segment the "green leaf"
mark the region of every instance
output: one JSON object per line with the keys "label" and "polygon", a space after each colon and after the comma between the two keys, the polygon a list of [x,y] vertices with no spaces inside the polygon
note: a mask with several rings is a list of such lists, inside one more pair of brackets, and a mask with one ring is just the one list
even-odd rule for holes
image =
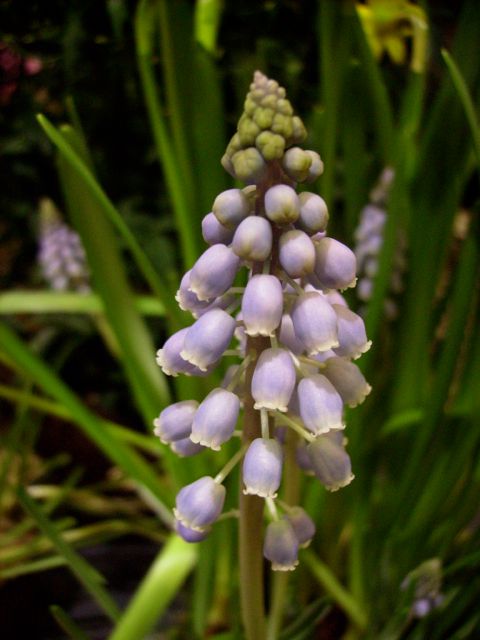
{"label": "green leaf", "polygon": [[193,568],[197,558],[196,546],[187,543],[175,535],[170,538],[153,563],[148,572],[137,589],[132,599],[113,632],[109,637],[109,640],[143,640],[153,629],[158,620],[178,592],[186,578]]}
{"label": "green leaf", "polygon": [[57,531],[42,511],[28,495],[23,488],[19,488],[17,494],[20,502],[25,511],[35,519],[39,527],[44,533],[49,538],[59,554],[64,557],[70,569],[107,615],[114,621],[119,619],[120,613],[116,604],[107,591],[103,588],[104,578],[81,556],[71,547]]}
{"label": "green leaf", "polygon": [[68,614],[58,605],[52,605],[50,608],[50,612],[58,624],[71,640],[89,640],[87,635],[83,632]]}

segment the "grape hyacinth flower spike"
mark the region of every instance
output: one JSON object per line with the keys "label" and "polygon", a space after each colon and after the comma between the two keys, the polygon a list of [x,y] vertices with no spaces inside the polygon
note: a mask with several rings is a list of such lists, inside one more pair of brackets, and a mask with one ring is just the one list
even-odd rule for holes
{"label": "grape hyacinth flower spike", "polygon": [[[301,148],[307,132],[279,84],[256,71],[236,130],[221,161],[224,168],[246,187],[228,189],[213,198],[211,210],[205,214],[201,230],[208,247],[182,279],[176,298],[181,308],[195,319],[192,325],[175,333],[158,352],[157,361],[166,374],[208,375],[226,354],[240,359],[230,366],[223,382],[200,403],[184,400],[164,409],[155,422],[155,434],[179,454],[192,455],[206,448],[217,450],[240,433],[242,444],[216,476],[203,476],[178,492],[175,511],[175,531],[188,543],[203,541],[217,521],[231,514],[221,514],[229,485],[228,474],[242,459],[239,513],[240,592],[246,640],[264,636],[262,549],[273,570],[290,571],[297,567],[299,550],[312,540],[316,526],[308,514],[293,501],[291,479],[297,472],[315,476],[331,492],[347,485],[353,478],[350,459],[346,449],[344,407],[360,405],[371,389],[353,360],[361,356],[370,346],[362,319],[350,310],[340,292],[356,284],[356,258],[347,246],[327,234],[328,210],[325,201],[315,193],[297,191],[297,183],[312,183],[324,170],[319,153]],[[243,269],[248,270],[246,286],[235,286],[236,276]],[[229,344],[237,338],[240,346],[235,349]]]}

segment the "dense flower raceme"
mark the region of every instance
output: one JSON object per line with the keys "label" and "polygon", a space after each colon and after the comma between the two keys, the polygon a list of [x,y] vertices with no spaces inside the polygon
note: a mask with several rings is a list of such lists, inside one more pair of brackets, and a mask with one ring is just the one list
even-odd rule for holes
{"label": "dense flower raceme", "polygon": [[90,290],[89,281],[90,277],[87,265],[85,252],[80,238],[77,233],[67,226],[62,220],[60,214],[51,200],[44,197],[40,202],[39,212],[40,216],[38,260],[43,277],[53,290],[86,292]]}
{"label": "dense flower raceme", "polygon": [[[188,542],[202,541],[221,514],[225,498],[224,479],[237,459],[243,458],[242,476],[244,493],[265,498],[269,523],[265,531],[264,554],[275,570],[294,570],[299,548],[308,545],[316,530],[313,521],[300,506],[286,504],[279,499],[286,446],[296,445],[298,468],[315,477],[331,492],[348,485],[354,477],[346,448],[344,410],[361,404],[371,389],[354,361],[370,348],[362,318],[351,311],[340,292],[356,284],[356,257],[348,247],[327,235],[328,211],[323,198],[311,192],[296,193],[296,182],[313,182],[324,169],[318,153],[298,147],[307,134],[278,83],[256,72],[245,102],[245,110],[221,163],[234,177],[247,183],[244,189],[230,189],[218,195],[202,224],[202,235],[209,246],[182,279],[176,298],[181,308],[191,313],[195,321],[169,338],[157,354],[157,362],[167,375],[207,375],[220,361],[225,351],[237,354],[241,362],[228,368],[222,386],[211,391],[201,404],[192,400],[180,401],[163,410],[155,421],[155,434],[181,456],[193,455],[207,448],[217,450],[234,435],[242,406],[248,402],[258,414],[258,436],[247,443],[216,477],[205,476],[184,487],[176,497],[175,530]],[[242,267],[250,270],[246,287],[235,287],[235,278]],[[229,350],[232,340],[237,340],[237,349]],[[285,438],[285,429],[291,429],[292,438]]]}

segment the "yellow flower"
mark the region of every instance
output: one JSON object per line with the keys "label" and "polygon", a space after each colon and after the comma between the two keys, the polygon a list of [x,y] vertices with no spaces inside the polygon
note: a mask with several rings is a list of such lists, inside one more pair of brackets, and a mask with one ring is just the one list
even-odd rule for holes
{"label": "yellow flower", "polygon": [[407,47],[406,42],[407,38],[412,38],[412,51],[410,67],[414,72],[420,73],[424,70],[427,52],[428,34],[428,25],[426,15],[422,8],[406,0],[366,0],[366,4],[357,3],[356,8],[369,44],[375,57],[379,60],[385,52],[395,64],[405,64],[407,56]]}

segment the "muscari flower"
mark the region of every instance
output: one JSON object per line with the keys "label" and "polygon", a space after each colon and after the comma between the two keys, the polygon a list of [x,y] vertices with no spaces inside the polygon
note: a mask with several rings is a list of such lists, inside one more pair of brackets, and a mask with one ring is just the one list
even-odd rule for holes
{"label": "muscari flower", "polygon": [[[279,517],[274,503],[281,484],[285,447],[295,446],[297,465],[308,475],[315,475],[331,492],[347,485],[354,478],[343,435],[344,405],[353,406],[363,401],[371,389],[352,359],[359,357],[370,346],[362,319],[351,311],[339,290],[354,286],[356,279],[356,257],[349,248],[327,235],[328,210],[322,197],[306,191],[296,194],[296,182],[311,182],[323,172],[323,164],[318,153],[300,147],[306,136],[305,129],[279,84],[256,71],[245,102],[242,117],[222,159],[223,166],[236,178],[248,184],[244,189],[228,189],[215,198],[212,209],[201,222],[204,240],[211,245],[183,277],[176,297],[182,309],[190,311],[197,320],[191,326],[176,332],[157,353],[157,362],[167,374],[205,375],[216,367],[234,335],[240,346],[227,352],[229,356],[237,354],[241,361],[230,366],[221,384],[200,403],[185,400],[163,410],[155,422],[155,433],[180,456],[192,456],[207,448],[217,450],[233,435],[242,406],[257,412],[258,437],[251,438],[216,477],[205,476],[183,488],[176,497],[175,530],[189,543],[203,540],[222,511],[225,497],[224,478],[243,455],[242,486],[245,494],[266,499],[272,520],[265,530],[264,554],[275,570],[293,570],[298,563],[298,549],[308,544],[315,532],[314,522],[301,507],[282,504],[283,517]],[[245,287],[232,287],[238,271],[243,267],[251,270]],[[288,427],[296,428],[292,439],[285,434]]]}

